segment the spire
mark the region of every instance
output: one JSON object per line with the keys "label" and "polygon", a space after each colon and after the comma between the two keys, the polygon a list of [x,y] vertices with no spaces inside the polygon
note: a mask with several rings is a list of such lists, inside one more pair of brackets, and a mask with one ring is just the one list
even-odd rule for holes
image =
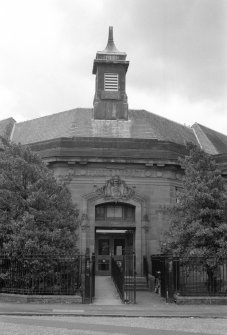
{"label": "spire", "polygon": [[109,33],[107,45],[106,47],[103,51],[103,52],[108,53],[119,53],[119,52],[115,45],[113,38],[113,28],[111,25],[109,28]]}

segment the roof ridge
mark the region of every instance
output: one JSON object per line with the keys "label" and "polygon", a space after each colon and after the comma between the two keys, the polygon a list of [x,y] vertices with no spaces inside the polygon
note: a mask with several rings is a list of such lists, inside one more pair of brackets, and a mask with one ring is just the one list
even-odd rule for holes
{"label": "roof ridge", "polygon": [[195,125],[199,125],[197,126],[203,127],[210,130],[211,131],[226,137],[227,139],[227,135],[218,131],[203,125],[197,122],[196,122],[192,125],[194,126]]}
{"label": "roof ridge", "polygon": [[[193,124],[192,128],[195,134],[197,140],[202,150],[203,150],[211,154],[217,154],[218,152],[217,148],[216,147],[212,142],[205,132],[201,129],[201,125],[198,123],[194,123],[196,124]],[[205,139],[206,142],[204,142],[204,137]],[[206,145],[209,144],[208,146]]]}
{"label": "roof ridge", "polygon": [[151,114],[158,117],[159,118],[166,120],[172,123],[174,123],[181,126],[186,128],[192,130],[192,126],[188,126],[183,124],[176,121],[170,120],[170,119],[163,116],[161,116],[155,113],[148,111],[144,109],[129,109],[129,111],[142,111],[148,113],[148,115]]}

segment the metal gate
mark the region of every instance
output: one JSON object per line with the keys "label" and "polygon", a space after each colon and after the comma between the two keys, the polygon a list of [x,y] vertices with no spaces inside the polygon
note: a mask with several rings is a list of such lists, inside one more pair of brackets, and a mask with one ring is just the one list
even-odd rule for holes
{"label": "metal gate", "polygon": [[135,256],[134,254],[127,254],[123,256],[123,261],[119,262],[114,259],[114,257],[111,258],[111,275],[121,298],[124,304],[125,303],[136,303],[136,274],[135,267],[136,263]]}

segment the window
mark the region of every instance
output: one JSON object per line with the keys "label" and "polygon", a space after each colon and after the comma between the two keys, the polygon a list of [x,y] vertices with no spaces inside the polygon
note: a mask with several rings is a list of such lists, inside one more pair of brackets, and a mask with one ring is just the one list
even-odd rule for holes
{"label": "window", "polygon": [[104,90],[107,91],[118,91],[118,74],[112,73],[105,73],[104,76]]}
{"label": "window", "polygon": [[95,216],[96,220],[119,220],[134,221],[135,219],[135,207],[131,205],[126,204],[106,203],[108,204],[97,205],[95,209]]}
{"label": "window", "polygon": [[124,209],[124,219],[127,220],[134,220],[135,214],[135,208],[132,206],[126,206]]}
{"label": "window", "polygon": [[95,212],[96,216],[96,219],[101,220],[105,220],[105,207],[103,206],[96,206],[96,214]]}
{"label": "window", "polygon": [[120,206],[107,206],[106,211],[106,217],[109,218],[122,218],[122,207]]}

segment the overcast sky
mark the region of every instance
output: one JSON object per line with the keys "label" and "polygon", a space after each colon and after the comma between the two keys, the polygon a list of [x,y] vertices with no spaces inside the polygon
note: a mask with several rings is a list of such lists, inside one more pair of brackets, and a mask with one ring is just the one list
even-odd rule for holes
{"label": "overcast sky", "polygon": [[127,75],[127,90],[129,108],[147,110],[183,124],[191,125],[197,122],[227,135],[227,0],[0,0],[0,119],[12,117],[18,122],[79,107],[92,107],[95,87],[95,77],[92,73],[93,61],[98,50],[103,50],[107,44],[108,28],[111,24],[114,28],[114,39],[118,50],[126,52],[130,63]]}

